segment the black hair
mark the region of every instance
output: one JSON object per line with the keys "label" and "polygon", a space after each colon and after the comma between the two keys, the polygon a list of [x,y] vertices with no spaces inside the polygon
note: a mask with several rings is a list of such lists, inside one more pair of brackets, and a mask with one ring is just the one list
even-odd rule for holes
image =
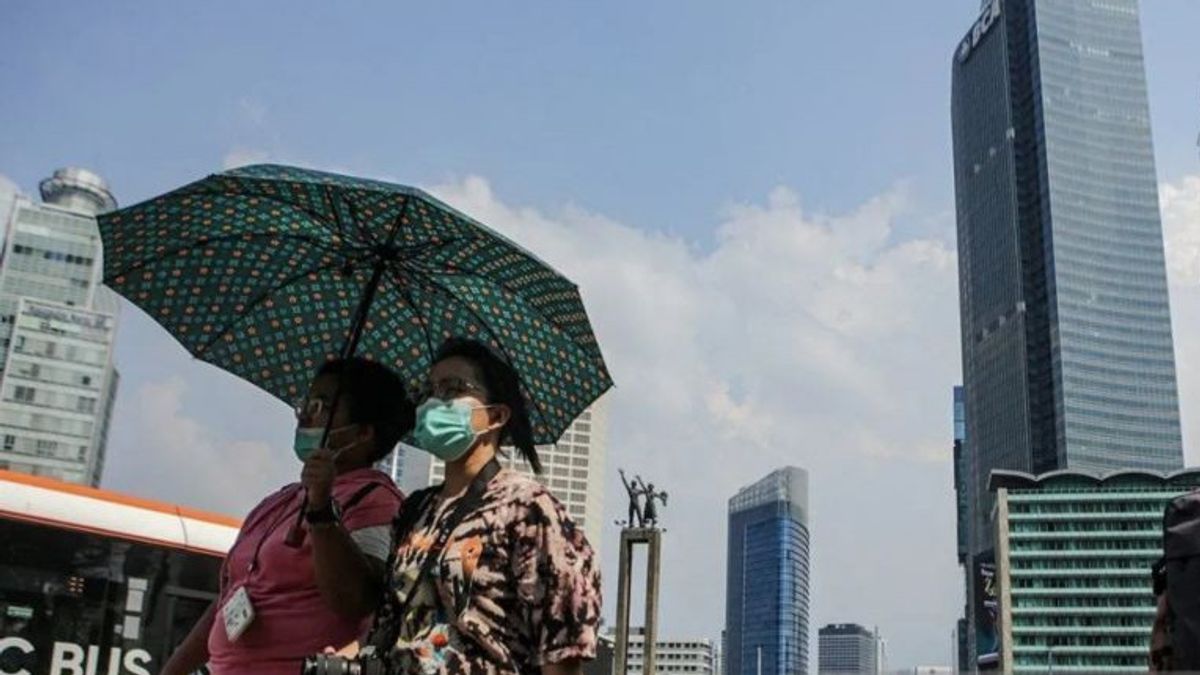
{"label": "black hair", "polygon": [[352,357],[345,359],[335,359],[325,362],[318,370],[315,376],[336,376],[340,378],[339,391],[340,405],[347,405],[348,419],[355,424],[369,425],[374,428],[376,448],[369,460],[373,463],[379,461],[388,455],[395,447],[399,440],[413,429],[415,422],[415,408],[406,393],[406,387],[400,376],[390,368],[380,363],[359,357]]}
{"label": "black hair", "polygon": [[536,474],[541,474],[543,469],[534,444],[532,428],[525,400],[522,394],[519,377],[511,365],[488,346],[476,340],[461,338],[451,338],[442,343],[435,355],[434,364],[449,358],[458,357],[467,360],[480,371],[488,398],[487,403],[504,404],[512,411],[507,422],[501,430],[500,441],[502,445],[511,445],[525,459]]}

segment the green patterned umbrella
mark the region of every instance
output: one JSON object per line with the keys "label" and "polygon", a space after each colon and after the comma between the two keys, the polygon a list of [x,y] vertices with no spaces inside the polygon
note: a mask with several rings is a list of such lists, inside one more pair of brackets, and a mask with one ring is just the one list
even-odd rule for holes
{"label": "green patterned umbrella", "polygon": [[294,406],[304,396],[311,373],[322,361],[354,353],[393,366],[415,387],[426,378],[434,350],[448,337],[470,337],[488,344],[517,370],[530,411],[535,443],[554,443],[572,420],[612,384],[576,286],[528,251],[418,189],[388,183],[278,165],[255,165],[217,174],[142,203],[100,217],[106,283],[148,313],[176,337],[194,356],[234,373]]}

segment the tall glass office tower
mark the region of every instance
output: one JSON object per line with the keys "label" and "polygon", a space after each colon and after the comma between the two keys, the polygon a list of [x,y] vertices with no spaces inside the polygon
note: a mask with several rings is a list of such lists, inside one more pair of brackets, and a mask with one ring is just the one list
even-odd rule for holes
{"label": "tall glass office tower", "polygon": [[1130,467],[1166,472],[1182,466],[1181,434],[1164,259],[1137,0],[984,0],[979,15],[955,51],[952,69],[952,104],[967,451],[972,480],[968,534],[971,566],[986,564],[991,546],[989,473],[996,468],[1039,473],[1061,468],[1102,473]]}
{"label": "tall glass office tower", "polygon": [[802,468],[786,467],[739,491],[729,502],[724,675],[789,675],[808,672],[809,583],[808,474]]}

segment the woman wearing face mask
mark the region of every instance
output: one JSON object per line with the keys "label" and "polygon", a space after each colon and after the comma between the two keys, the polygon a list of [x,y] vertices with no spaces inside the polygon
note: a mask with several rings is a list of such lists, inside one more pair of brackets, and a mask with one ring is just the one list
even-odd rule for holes
{"label": "woman wearing face mask", "polygon": [[391,673],[451,674],[580,673],[582,660],[594,657],[601,603],[599,570],[592,549],[561,503],[533,478],[499,466],[496,458],[501,445],[512,445],[537,473],[541,467],[532,439],[530,424],[514,370],[484,346],[474,341],[452,340],[440,348],[418,407],[414,444],[447,463],[445,483],[413,494],[401,510],[394,532],[397,547],[390,566],[385,597],[367,641],[371,653],[385,661]]}
{"label": "woman wearing face mask", "polygon": [[[400,378],[387,367],[359,358],[328,362],[320,368],[297,415],[294,451],[303,465],[300,480],[267,497],[249,513],[222,569],[221,593],[160,672],[167,674],[191,673],[207,661],[213,675],[296,675],[305,657],[328,647],[349,644],[361,634],[381,592],[385,563],[391,548],[391,524],[402,498],[389,476],[373,468],[412,427],[414,413]],[[327,424],[330,429],[324,448],[320,444]]]}

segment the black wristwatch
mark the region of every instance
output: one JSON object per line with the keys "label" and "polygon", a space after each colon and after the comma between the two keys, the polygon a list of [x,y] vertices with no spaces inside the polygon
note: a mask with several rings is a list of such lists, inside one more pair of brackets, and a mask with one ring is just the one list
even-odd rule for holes
{"label": "black wristwatch", "polygon": [[307,509],[304,514],[304,521],[310,525],[327,524],[335,524],[340,522],[340,510],[335,502],[332,499],[327,502],[325,506],[317,510]]}

